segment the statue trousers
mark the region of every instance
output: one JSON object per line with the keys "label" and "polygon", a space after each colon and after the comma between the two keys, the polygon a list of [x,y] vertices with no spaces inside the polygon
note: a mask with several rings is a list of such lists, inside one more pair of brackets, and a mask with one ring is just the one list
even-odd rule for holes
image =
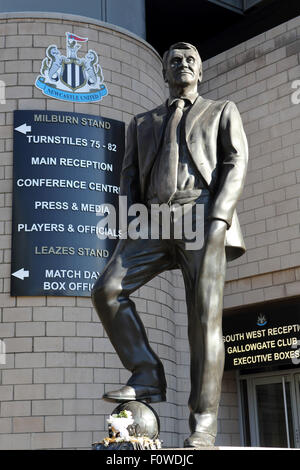
{"label": "statue trousers", "polygon": [[[181,268],[185,284],[188,321],[188,337],[190,349],[190,367],[191,389],[189,399],[190,417],[189,421],[191,432],[207,432],[215,437],[217,430],[217,417],[224,364],[224,347],[222,335],[222,310],[226,260],[224,247],[207,247],[206,243],[199,249],[186,249],[186,239],[169,239],[141,239],[133,240],[129,238],[120,240],[112,257],[93,288],[92,299],[100,319],[124,367],[131,371],[132,375],[127,384],[132,386],[137,385],[153,386],[165,393],[166,383],[162,362],[149,344],[144,327],[136,310],[134,302],[129,298],[131,294],[163,271]],[[203,204],[205,227],[209,225],[207,217],[209,213],[210,199],[207,195],[199,198],[196,203]]]}

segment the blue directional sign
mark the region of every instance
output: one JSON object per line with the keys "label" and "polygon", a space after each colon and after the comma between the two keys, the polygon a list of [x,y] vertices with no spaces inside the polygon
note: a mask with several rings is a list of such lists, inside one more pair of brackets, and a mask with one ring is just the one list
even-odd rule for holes
{"label": "blue directional sign", "polygon": [[110,258],[120,235],[117,226],[107,234],[99,221],[109,214],[112,206],[118,209],[118,204],[120,173],[124,151],[124,123],[119,121],[86,114],[50,111],[28,110],[14,112],[14,165],[13,188],[13,217],[11,295],[20,296],[58,295],[63,296],[90,296],[92,286]]}

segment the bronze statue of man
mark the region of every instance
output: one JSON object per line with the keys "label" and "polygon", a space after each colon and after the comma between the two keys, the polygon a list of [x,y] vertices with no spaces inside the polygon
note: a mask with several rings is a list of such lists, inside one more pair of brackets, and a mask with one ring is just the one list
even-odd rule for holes
{"label": "bronze statue of man", "polygon": [[185,283],[188,318],[188,336],[190,348],[190,364],[191,390],[189,400],[191,434],[184,442],[185,448],[214,445],[217,428],[217,417],[224,363],[224,348],[222,336],[222,309],[226,262],[241,256],[245,249],[235,209],[243,188],[248,158],[248,147],[240,115],[234,103],[226,100],[216,101],[202,98],[198,93],[198,84],[202,78],[202,63],[197,49],[189,43],[176,43],[163,56],[163,76],[169,87],[170,97],[166,102],[153,110],[134,117],[128,128],[127,143],[121,176],[121,194],[127,196],[128,204],[143,203],[149,208],[154,204],[167,203],[170,207],[200,204],[204,205],[204,242],[202,247],[196,250],[187,249],[183,239],[123,239],[119,241],[113,256],[95,285],[92,294],[93,302],[105,329],[122,363],[132,374],[126,385],[117,390],[105,393],[104,399],[117,402],[132,400],[143,400],[152,403],[166,400],[166,382],[162,363],[150,346],[143,325],[129,296],[148,281],[163,271],[177,268],[181,269]]}

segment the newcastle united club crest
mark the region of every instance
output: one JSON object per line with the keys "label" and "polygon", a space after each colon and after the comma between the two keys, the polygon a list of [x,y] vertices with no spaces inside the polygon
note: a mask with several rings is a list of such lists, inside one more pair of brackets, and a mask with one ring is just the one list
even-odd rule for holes
{"label": "newcastle united club crest", "polygon": [[66,46],[67,56],[62,55],[56,45],[50,45],[47,49],[46,53],[47,57],[44,57],[40,71],[40,75],[34,84],[46,95],[56,99],[73,102],[81,102],[83,103],[99,101],[109,93],[103,81],[103,76],[96,52],[92,50],[88,50],[84,57],[78,59],[77,54],[81,46],[80,43],[88,41],[88,38],[83,38],[68,32],[66,34]]}

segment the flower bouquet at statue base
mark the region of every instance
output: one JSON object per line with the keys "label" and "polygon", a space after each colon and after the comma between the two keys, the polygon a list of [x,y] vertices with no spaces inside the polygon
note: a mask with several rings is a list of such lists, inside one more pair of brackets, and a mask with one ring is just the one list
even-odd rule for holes
{"label": "flower bouquet at statue base", "polygon": [[156,450],[161,448],[161,442],[158,438],[159,432],[159,419],[155,412],[150,406],[138,401],[132,401],[119,405],[115,411],[107,420],[109,427],[109,436],[104,438],[102,441],[94,443],[92,447],[95,450]]}

